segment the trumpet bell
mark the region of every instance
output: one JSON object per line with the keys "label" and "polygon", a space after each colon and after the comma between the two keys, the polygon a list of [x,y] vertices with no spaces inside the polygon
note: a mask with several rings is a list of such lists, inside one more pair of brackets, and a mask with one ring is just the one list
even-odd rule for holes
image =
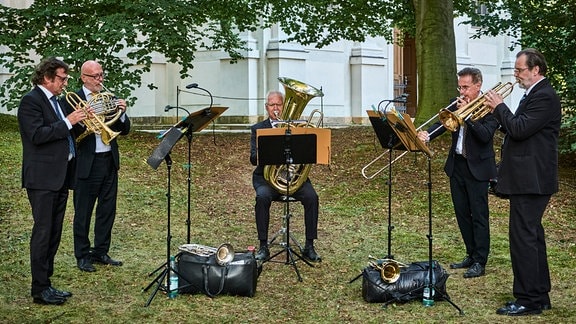
{"label": "trumpet bell", "polygon": [[376,261],[372,261],[368,264],[376,269],[380,270],[381,279],[387,283],[393,283],[397,281],[400,277],[401,273],[401,267],[406,267],[406,265],[395,260],[391,259],[377,259],[371,256],[369,256],[370,259],[374,259]]}
{"label": "trumpet bell", "polygon": [[228,265],[234,259],[235,255],[234,249],[233,248],[231,244],[227,243],[222,243],[217,249],[215,257],[216,257],[216,261],[219,265],[224,266]]}

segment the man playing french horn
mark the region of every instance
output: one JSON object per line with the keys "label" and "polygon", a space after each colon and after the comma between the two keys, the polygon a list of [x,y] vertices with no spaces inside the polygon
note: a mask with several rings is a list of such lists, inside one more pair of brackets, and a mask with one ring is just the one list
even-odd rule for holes
{"label": "man playing french horn", "polygon": [[[258,129],[267,128],[272,128],[274,123],[278,122],[283,110],[284,96],[280,91],[271,91],[267,94],[265,108],[269,117],[261,122],[254,124],[251,128],[251,148],[250,161],[252,165],[256,166],[252,177],[253,186],[256,192],[255,214],[258,237],[260,244],[259,250],[256,254],[256,259],[266,261],[270,256],[268,245],[268,233],[271,202],[280,197],[280,193],[265,180],[264,175],[264,165],[257,165],[257,152],[256,135]],[[308,178],[296,192],[290,194],[292,197],[301,202],[304,208],[306,239],[305,247],[302,251],[303,256],[310,261],[317,262],[321,261],[321,257],[316,252],[314,248],[314,241],[317,237],[317,233],[319,202],[318,196]]]}
{"label": "man playing french horn", "polygon": [[[455,214],[466,249],[466,256],[461,263],[454,263],[449,266],[453,269],[469,268],[464,274],[464,278],[472,278],[484,275],[490,247],[489,211],[488,196],[489,181],[496,177],[495,153],[493,147],[493,136],[499,124],[495,118],[489,114],[477,120],[473,118],[468,118],[452,132],[452,144],[445,165],[444,169],[450,180],[450,188]],[[482,75],[479,69],[467,67],[458,72],[458,90],[460,95],[448,108],[451,112],[464,107],[481,96]],[[441,122],[437,122],[425,131],[418,132],[418,136],[421,141],[427,142],[444,133],[446,129]]]}
{"label": "man playing french horn", "polygon": [[[75,212],[73,225],[74,241],[74,250],[78,268],[84,272],[96,272],[93,262],[115,266],[121,266],[122,262],[111,258],[108,254],[110,248],[112,227],[115,219],[117,194],[119,162],[119,153],[116,136],[129,134],[130,126],[130,121],[125,112],[127,103],[122,99],[118,99],[109,93],[101,93],[105,88],[103,84],[104,74],[102,65],[92,59],[84,63],[81,68],[81,78],[83,86],[78,92],[67,94],[67,100],[73,95],[77,100],[94,111],[92,123],[84,123],[89,126],[82,134],[78,134],[76,179],[77,183],[73,198]],[[97,201],[94,228],[94,238],[92,247],[89,237],[91,218]],[[112,107],[112,111],[103,111],[105,107]],[[113,114],[113,123],[106,120]]]}

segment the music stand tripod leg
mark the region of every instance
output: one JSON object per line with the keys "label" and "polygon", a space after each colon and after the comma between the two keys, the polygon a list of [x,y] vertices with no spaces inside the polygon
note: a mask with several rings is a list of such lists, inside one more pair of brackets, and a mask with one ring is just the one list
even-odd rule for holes
{"label": "music stand tripod leg", "polygon": [[298,281],[302,282],[303,281],[296,263],[297,259],[301,260],[309,266],[314,268],[314,265],[312,264],[301,255],[294,251],[291,246],[290,241],[291,237],[293,240],[293,237],[290,232],[290,220],[291,216],[290,211],[290,202],[288,198],[286,198],[285,203],[285,227],[284,242],[281,243],[282,249],[269,257],[266,261],[273,261],[273,257],[274,258],[284,252],[286,252],[286,261],[283,263],[287,264],[292,265],[298,277]]}

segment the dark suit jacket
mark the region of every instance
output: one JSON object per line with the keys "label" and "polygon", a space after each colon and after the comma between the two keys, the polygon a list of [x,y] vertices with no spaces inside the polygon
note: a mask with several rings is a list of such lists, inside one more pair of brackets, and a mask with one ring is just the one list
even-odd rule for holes
{"label": "dark suit jacket", "polygon": [[[58,191],[62,188],[66,179],[69,148],[68,137],[71,133],[68,129],[66,123],[57,116],[50,101],[39,87],[37,86],[22,98],[18,111],[18,120],[23,148],[22,181],[22,187],[30,189]],[[60,106],[66,115],[72,112],[67,110],[61,101]],[[75,159],[71,159],[74,164]]]}
{"label": "dark suit jacket", "polygon": [[[95,136],[93,133],[84,138],[77,145],[77,172],[76,174],[78,178],[83,179],[88,177],[94,160],[96,147]],[[125,135],[129,133],[131,123],[127,115],[124,121],[118,119],[114,124],[109,126],[114,131],[119,131],[121,135]],[[120,169],[118,144],[115,138],[110,143],[111,149],[111,153],[113,157],[114,163],[117,170]],[[82,100],[87,100],[83,90],[82,89],[76,92]],[[78,129],[76,136],[78,136],[85,131],[85,128]]]}
{"label": "dark suit jacket", "polygon": [[253,173],[257,175],[262,175],[263,173],[264,166],[257,166],[257,146],[256,138],[256,134],[258,129],[267,128],[271,128],[272,126],[269,118],[255,124],[251,126],[251,145],[250,160],[251,164],[258,167],[256,167]]}
{"label": "dark suit jacket", "polygon": [[[488,181],[496,177],[497,171],[496,172],[495,153],[493,147],[493,136],[499,124],[497,120],[489,114],[475,122],[468,120],[466,121],[467,127],[467,134],[465,138],[465,143],[467,155],[467,162],[471,173],[477,181]],[[451,133],[452,139],[452,143],[445,165],[444,170],[449,177],[451,176],[454,168],[455,151],[458,139],[459,129]],[[440,122],[436,122],[428,130],[429,133],[433,132],[437,127],[443,127],[430,136],[430,141],[446,131]],[[456,104],[449,109],[452,111],[457,110]]]}
{"label": "dark suit jacket", "polygon": [[525,99],[521,101],[514,115],[504,103],[497,106],[493,114],[500,123],[506,135],[502,149],[502,158],[499,170],[497,191],[506,194],[536,194],[549,195],[558,191],[558,139],[561,122],[561,106],[559,98],[547,79],[543,79],[533,88]]}

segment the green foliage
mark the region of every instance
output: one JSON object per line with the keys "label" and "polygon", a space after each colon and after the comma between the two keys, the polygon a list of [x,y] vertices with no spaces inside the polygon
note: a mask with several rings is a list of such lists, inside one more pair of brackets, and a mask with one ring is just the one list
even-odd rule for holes
{"label": "green foliage", "polygon": [[576,55],[576,3],[556,0],[544,1],[527,1],[505,0],[496,2],[492,1],[479,1],[487,6],[489,15],[480,15],[474,12],[468,12],[471,18],[467,22],[479,27],[475,36],[488,35],[494,36],[504,34],[517,38],[515,45],[525,48],[530,47],[536,48],[545,55],[548,65],[547,76],[562,99],[563,115],[563,122],[559,150],[564,153],[576,153]]}
{"label": "green foliage", "polygon": [[[238,33],[237,29],[249,29],[258,19],[258,12],[242,1],[201,1],[193,4],[188,1],[66,0],[35,0],[29,8],[20,10],[0,5],[0,25],[3,31],[0,35],[0,45],[6,46],[8,50],[0,58],[0,64],[15,74],[0,86],[0,92],[10,94],[0,101],[10,110],[16,108],[21,97],[30,88],[29,79],[37,57],[58,56],[71,66],[73,79],[69,82],[69,87],[75,88],[79,81],[79,69],[82,63],[89,59],[98,59],[107,71],[107,87],[117,91],[118,96],[135,100],[130,93],[142,85],[142,74],[149,71],[155,56],[162,55],[170,62],[180,64],[180,78],[189,77],[193,67],[192,62],[197,51],[215,49],[226,51],[234,61],[242,56],[240,52],[245,46]],[[145,86],[154,90],[155,85],[151,83]]]}

